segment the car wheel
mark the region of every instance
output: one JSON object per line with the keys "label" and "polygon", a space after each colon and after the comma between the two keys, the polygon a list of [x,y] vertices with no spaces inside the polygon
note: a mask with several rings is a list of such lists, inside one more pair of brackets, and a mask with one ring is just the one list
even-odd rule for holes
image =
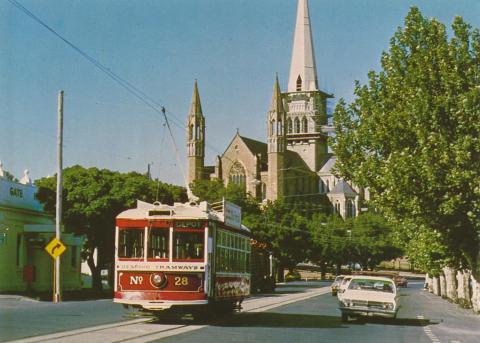
{"label": "car wheel", "polygon": [[342,312],[341,315],[341,321],[344,322],[348,322],[348,316],[347,314]]}

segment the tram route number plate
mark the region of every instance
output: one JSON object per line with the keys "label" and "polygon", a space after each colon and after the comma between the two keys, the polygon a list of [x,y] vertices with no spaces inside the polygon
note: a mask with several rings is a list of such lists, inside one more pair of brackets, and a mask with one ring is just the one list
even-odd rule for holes
{"label": "tram route number plate", "polygon": [[66,249],[66,247],[61,241],[56,238],[54,238],[46,245],[45,250],[53,257],[51,258],[56,258],[62,254]]}

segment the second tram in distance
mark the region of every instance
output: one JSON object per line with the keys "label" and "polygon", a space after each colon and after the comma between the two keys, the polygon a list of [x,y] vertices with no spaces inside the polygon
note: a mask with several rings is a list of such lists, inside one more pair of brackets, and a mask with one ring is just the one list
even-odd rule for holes
{"label": "second tram in distance", "polygon": [[239,303],[250,294],[251,280],[251,235],[249,229],[241,224],[241,213],[239,207],[225,201],[216,207],[203,202],[199,203],[176,203],[172,206],[157,203],[151,204],[139,201],[136,208],[127,210],[119,214],[116,219],[116,233],[114,302],[152,312],[178,307],[186,308],[201,305],[225,305],[232,306]]}

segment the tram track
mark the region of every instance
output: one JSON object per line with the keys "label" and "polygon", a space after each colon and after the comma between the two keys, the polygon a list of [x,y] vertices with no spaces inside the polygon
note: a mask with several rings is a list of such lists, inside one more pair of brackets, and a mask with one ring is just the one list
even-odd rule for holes
{"label": "tram track", "polygon": [[[159,339],[201,329],[205,327],[223,322],[232,317],[228,316],[208,322],[205,324],[185,323],[177,324],[159,323],[157,318],[141,318],[122,322],[84,328],[44,335],[40,336],[30,337],[8,342],[9,343],[31,343],[35,342],[72,343],[98,342],[105,343],[141,343]],[[330,291],[329,287],[322,287],[322,288],[298,294],[291,294],[279,296],[263,297],[249,299],[244,302],[242,307],[242,311],[234,315],[240,315],[247,313],[263,312],[278,307],[328,293]]]}

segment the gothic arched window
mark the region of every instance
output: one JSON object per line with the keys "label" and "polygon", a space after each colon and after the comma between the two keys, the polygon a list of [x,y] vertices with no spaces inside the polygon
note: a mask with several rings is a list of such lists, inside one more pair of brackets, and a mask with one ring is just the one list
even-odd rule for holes
{"label": "gothic arched window", "polygon": [[307,118],[304,117],[302,120],[302,131],[303,133],[307,133],[308,131],[308,123]]}
{"label": "gothic arched window", "polygon": [[338,213],[340,214],[341,207],[339,202],[337,200],[334,205],[334,213]]}
{"label": "gothic arched window", "polygon": [[301,91],[302,89],[302,80],[300,76],[301,75],[299,75],[296,82],[296,91]]}
{"label": "gothic arched window", "polygon": [[300,120],[297,118],[295,118],[294,123],[295,127],[294,129],[295,133],[300,133]]}
{"label": "gothic arched window", "polygon": [[193,135],[194,127],[192,123],[189,127],[188,137],[190,141],[191,140],[193,139]]}
{"label": "gothic arched window", "polygon": [[347,217],[351,217],[355,216],[353,214],[353,202],[351,200],[347,200],[347,211],[346,215]]}
{"label": "gothic arched window", "polygon": [[281,135],[283,134],[283,129],[282,120],[279,120],[278,123],[278,134]]}
{"label": "gothic arched window", "polygon": [[229,182],[245,187],[246,183],[246,173],[245,169],[242,164],[238,161],[235,161],[230,170],[228,180],[229,178]]}
{"label": "gothic arched window", "polygon": [[270,123],[270,135],[276,135],[276,124],[275,120],[272,120]]}
{"label": "gothic arched window", "polygon": [[290,117],[287,121],[287,133],[289,133],[289,134],[293,132],[293,125],[292,120]]}
{"label": "gothic arched window", "polygon": [[198,139],[196,140],[200,139],[200,126],[198,125],[196,125],[196,128],[195,139]]}

